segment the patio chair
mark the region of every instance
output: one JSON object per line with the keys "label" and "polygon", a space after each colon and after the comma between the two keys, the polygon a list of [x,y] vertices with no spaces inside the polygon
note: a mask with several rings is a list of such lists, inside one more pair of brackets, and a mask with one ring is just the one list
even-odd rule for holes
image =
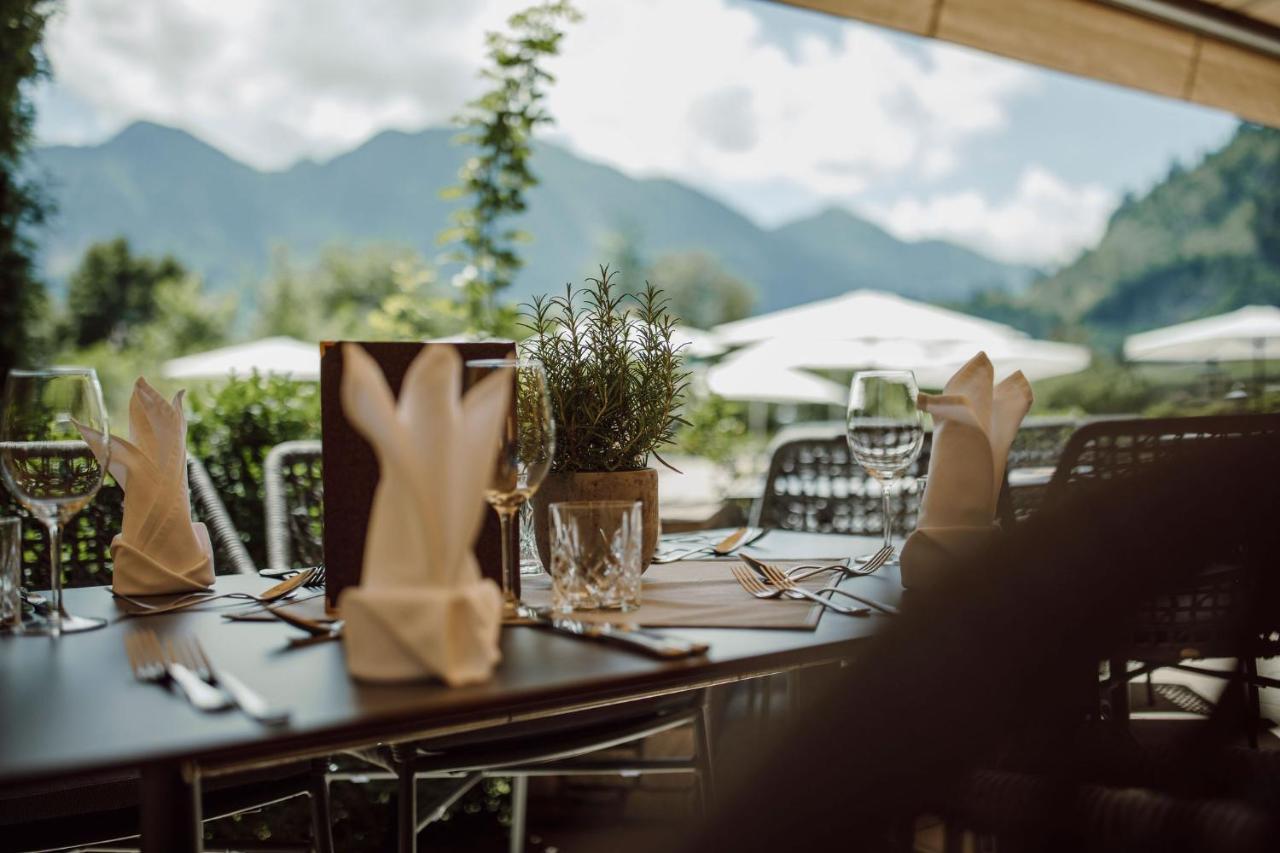
{"label": "patio chair", "polygon": [[[1147,674],[1149,700],[1154,702],[1150,673],[1159,668],[1172,668],[1244,683],[1250,708],[1249,743],[1256,746],[1256,723],[1260,716],[1258,685],[1280,685],[1257,674],[1257,658],[1280,654],[1280,643],[1265,638],[1270,631],[1280,628],[1278,614],[1256,605],[1268,600],[1267,578],[1258,564],[1267,560],[1269,555],[1241,553],[1225,541],[1220,561],[1208,566],[1197,566],[1194,578],[1183,586],[1145,600],[1132,622],[1129,645],[1110,661],[1110,673],[1104,683],[1107,711],[1116,721],[1128,721],[1130,680]],[[1119,482],[1133,479],[1150,466],[1159,463],[1176,465],[1196,450],[1250,442],[1271,447],[1280,445],[1280,415],[1234,415],[1209,417],[1108,420],[1086,424],[1073,434],[1045,493],[1045,506],[1050,509],[1087,485],[1101,481]],[[1237,672],[1220,672],[1187,663],[1212,658],[1238,658]],[[1240,500],[1253,500],[1251,495],[1241,494]]]}
{"label": "patio chair", "polygon": [[1005,470],[1006,487],[999,513],[1002,523],[1008,524],[1023,520],[1042,506],[1050,477],[1066,445],[1080,422],[1073,418],[1028,418],[1021,426],[1010,449]]}
{"label": "patio chair", "polygon": [[323,560],[323,500],[324,494],[321,444],[320,440],[302,440],[279,443],[268,452],[264,465],[264,496],[266,525],[268,569],[276,571],[319,565]]}
{"label": "patio chair", "polygon": [[[751,522],[753,526],[786,530],[857,535],[880,534],[883,528],[880,488],[853,458],[843,433],[834,434],[825,429],[820,432],[793,430],[784,432],[774,443],[763,493]],[[895,513],[892,529],[903,533],[915,527],[921,492],[916,480],[927,472],[931,436],[927,432],[920,457],[897,488],[893,503]]]}
{"label": "patio chair", "polygon": [[[108,476],[95,498],[66,525],[63,532],[63,569],[65,587],[109,584],[111,564],[110,542],[122,527],[124,491]],[[214,550],[214,563],[217,574],[243,574],[256,572],[256,568],[205,468],[198,459],[188,455],[188,481],[193,519],[207,524]],[[0,516],[15,515],[23,518],[23,542],[22,555],[24,576],[32,586],[47,586],[48,560],[47,540],[42,528],[7,490],[0,490]]]}
{"label": "patio chair", "polygon": [[[514,776],[512,850],[522,849],[527,779],[530,775],[641,775],[653,773],[691,773],[697,775],[699,799],[704,805],[710,801],[712,782],[710,731],[711,705],[708,697],[702,693],[579,711],[488,732],[482,731],[450,738],[434,738],[355,752],[356,757],[379,766],[399,784],[398,833],[400,851],[417,850],[417,835],[483,777]],[[269,568],[276,571],[319,563],[323,556],[323,491],[322,446],[320,441],[296,441],[279,444],[268,453],[265,470]],[[628,745],[637,746],[648,736],[686,725],[694,726],[694,755],[684,759],[647,759],[640,755],[591,759],[583,756]],[[418,779],[457,779],[458,784],[419,818],[415,793]],[[362,778],[376,778],[378,774],[359,773]]]}

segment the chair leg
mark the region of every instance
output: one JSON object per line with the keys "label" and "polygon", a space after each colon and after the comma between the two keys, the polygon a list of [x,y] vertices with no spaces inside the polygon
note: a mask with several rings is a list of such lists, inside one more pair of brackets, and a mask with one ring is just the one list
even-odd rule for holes
{"label": "chair leg", "polygon": [[704,815],[708,814],[712,811],[714,803],[714,781],[711,721],[711,691],[709,687],[702,691],[698,712],[695,718],[694,745],[700,807]]}
{"label": "chair leg", "polygon": [[524,775],[518,775],[512,778],[512,816],[508,847],[509,853],[523,853],[527,830],[528,777]]}
{"label": "chair leg", "polygon": [[397,824],[398,848],[399,853],[417,853],[417,817],[415,775],[411,761],[397,764],[398,787],[397,810]]}
{"label": "chair leg", "polygon": [[1261,725],[1261,709],[1258,682],[1257,659],[1247,652],[1241,659],[1241,665],[1245,678],[1245,688],[1247,692],[1246,715],[1246,721],[1248,745],[1252,749],[1258,749],[1258,730]]}
{"label": "chair leg", "polygon": [[335,853],[332,835],[329,790],[327,775],[327,761],[323,760],[312,761],[312,776],[309,793],[310,804],[313,827],[313,841],[317,853]]}

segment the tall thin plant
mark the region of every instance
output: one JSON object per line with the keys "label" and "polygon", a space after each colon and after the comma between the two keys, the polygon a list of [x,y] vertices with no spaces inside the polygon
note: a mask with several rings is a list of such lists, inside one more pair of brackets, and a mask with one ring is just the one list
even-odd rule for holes
{"label": "tall thin plant", "polygon": [[493,32],[486,34],[488,65],[480,74],[491,87],[468,105],[456,120],[464,129],[455,141],[474,150],[459,171],[458,184],[441,193],[447,199],[469,198],[470,203],[451,213],[451,225],[440,234],[440,242],[459,246],[445,257],[464,266],[453,282],[462,289],[466,313],[473,331],[502,331],[509,324],[495,304],[495,296],[508,287],[523,264],[516,247],[532,239],[526,232],[502,224],[503,219],[526,211],[525,192],[538,183],[530,167],[532,134],[537,127],[554,121],[543,105],[547,88],[555,79],[543,66],[545,60],[557,54],[563,37],[562,22],[575,22],[582,16],[567,0],[540,3],[507,19],[511,33]]}
{"label": "tall thin plant", "polygon": [[638,470],[646,467],[651,455],[663,461],[656,451],[673,440],[675,431],[684,421],[678,413],[690,377],[683,365],[683,345],[673,343],[675,321],[660,290],[647,282],[641,294],[622,293],[614,272],[605,267],[580,290],[567,283],[563,296],[541,296],[524,306],[523,324],[532,335],[523,345],[525,352],[543,363],[556,424],[556,451],[551,470],[558,472],[601,472]]}

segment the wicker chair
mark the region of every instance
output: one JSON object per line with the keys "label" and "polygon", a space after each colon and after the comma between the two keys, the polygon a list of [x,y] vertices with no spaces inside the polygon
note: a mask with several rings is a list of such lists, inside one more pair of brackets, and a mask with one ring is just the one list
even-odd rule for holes
{"label": "wicker chair", "polygon": [[[110,543],[122,526],[124,492],[109,476],[95,497],[63,530],[63,562],[64,585],[70,587],[109,584],[111,563]],[[255,572],[256,568],[205,469],[199,460],[188,456],[188,481],[193,519],[207,524],[213,545],[215,569],[218,574],[242,574]],[[24,585],[45,589],[48,585],[48,547],[43,528],[7,490],[0,490],[0,515],[15,515],[23,519],[23,554]]]}
{"label": "wicker chair", "polygon": [[[774,443],[763,495],[753,515],[752,525],[776,529],[859,535],[880,534],[883,529],[880,487],[853,458],[843,433],[834,436],[827,427],[810,431],[801,429],[784,432]],[[895,495],[894,530],[905,531],[914,528],[919,509],[920,491],[917,480],[927,471],[931,436],[926,432],[922,453]]]}
{"label": "wicker chair", "polygon": [[[1258,685],[1280,686],[1258,675],[1256,659],[1280,653],[1280,644],[1265,637],[1280,626],[1280,617],[1259,604],[1269,599],[1267,570],[1275,555],[1239,553],[1224,546],[1221,564],[1194,568],[1198,571],[1189,584],[1145,601],[1131,627],[1129,648],[1110,662],[1107,705],[1114,720],[1128,720],[1128,681],[1159,668],[1173,668],[1245,682],[1253,720],[1259,717]],[[1108,420],[1087,424],[1075,432],[1066,448],[1045,494],[1045,506],[1052,506],[1079,487],[1100,480],[1118,481],[1132,478],[1154,462],[1173,462],[1198,448],[1236,441],[1280,443],[1280,415],[1244,415],[1185,418]],[[1220,672],[1191,665],[1186,661],[1210,658],[1238,658],[1239,673]],[[1250,745],[1256,744],[1256,727],[1249,726]],[[1135,670],[1129,662],[1140,662]]]}
{"label": "wicker chair", "polygon": [[323,502],[324,494],[321,443],[318,439],[286,442],[275,446],[268,452],[264,466],[264,490],[268,567],[273,572],[318,565],[323,562]]}
{"label": "wicker chair", "polygon": [[1003,523],[1012,523],[1023,520],[1041,507],[1047,491],[1048,477],[1056,467],[1064,449],[1080,422],[1070,418],[1028,418],[1021,426],[1010,449],[1006,466],[1006,484],[1005,499],[999,511]]}

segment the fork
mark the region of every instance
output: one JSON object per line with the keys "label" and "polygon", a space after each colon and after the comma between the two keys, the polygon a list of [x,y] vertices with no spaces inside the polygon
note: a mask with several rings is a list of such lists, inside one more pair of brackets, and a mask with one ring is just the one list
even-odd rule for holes
{"label": "fork", "polygon": [[198,639],[192,637],[179,642],[187,648],[185,657],[198,677],[229,694],[234,703],[247,715],[258,722],[271,726],[286,724],[290,715],[289,710],[272,707],[262,696],[224,669],[215,669]]}
{"label": "fork", "polygon": [[299,573],[257,595],[239,592],[215,594],[193,593],[184,596],[173,602],[161,605],[152,604],[112,591],[114,596],[134,606],[141,608],[141,612],[130,612],[122,614],[120,618],[124,618],[159,615],[178,611],[215,600],[234,599],[248,600],[256,603],[267,604],[283,598],[298,588],[307,584],[315,573],[324,571],[318,567]]}
{"label": "fork", "polygon": [[223,710],[230,706],[230,700],[224,692],[205,682],[180,661],[167,654],[155,632],[148,629],[140,629],[125,636],[126,651],[134,677],[140,681],[164,684],[175,683],[191,704],[201,711],[210,712]]}
{"label": "fork", "polygon": [[[736,579],[746,592],[757,598],[764,599],[780,599],[787,590],[780,588],[770,588],[741,564],[732,564],[731,569]],[[870,614],[870,608],[849,608],[836,604],[809,592],[809,596],[815,602],[844,615],[855,616],[865,616]]]}
{"label": "fork", "polygon": [[[795,581],[776,567],[753,561],[752,565],[757,567],[765,576],[768,581],[793,598],[798,594],[810,598],[810,593],[806,590],[797,586]],[[863,597],[839,588],[835,585],[830,585],[812,594],[833,593],[840,594],[860,603],[878,610],[888,615],[895,615],[899,612],[897,608],[872,599]]]}
{"label": "fork", "polygon": [[[839,571],[848,576],[862,576],[871,575],[888,562],[894,553],[892,547],[884,546],[868,557],[864,563],[854,566],[850,566],[843,563],[821,564],[806,564],[793,566],[786,570],[785,574],[794,581],[802,581],[821,573],[831,571]],[[742,559],[753,565],[763,565],[758,561],[746,554],[741,554]]]}

